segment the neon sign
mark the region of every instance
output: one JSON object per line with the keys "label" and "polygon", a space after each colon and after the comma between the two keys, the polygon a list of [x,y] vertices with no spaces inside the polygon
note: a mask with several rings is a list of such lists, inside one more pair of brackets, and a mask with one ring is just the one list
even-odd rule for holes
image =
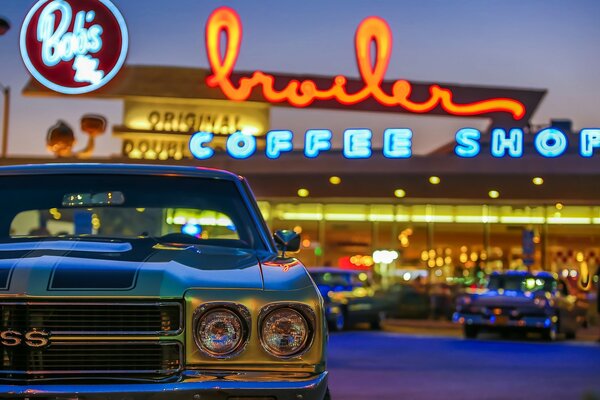
{"label": "neon sign", "polygon": [[[429,87],[429,98],[422,102],[411,101],[412,84],[405,80],[394,81],[390,94],[383,90],[381,86],[390,60],[392,47],[392,37],[390,28],[384,19],[376,17],[368,17],[359,24],[355,36],[355,49],[358,68],[364,87],[356,92],[349,92],[346,86],[349,79],[341,75],[335,77],[328,88],[319,88],[313,80],[291,80],[280,90],[275,88],[275,76],[257,70],[249,77],[242,77],[236,84],[232,80],[232,75],[240,49],[242,37],[242,25],[238,14],[229,7],[220,7],[211,14],[206,25],[205,37],[207,54],[212,74],[206,78],[206,84],[210,87],[218,87],[228,99],[236,101],[247,101],[254,89],[261,88],[263,97],[269,102],[276,103],[286,102],[294,107],[307,107],[316,101],[334,100],[343,105],[352,105],[373,99],[384,106],[400,108],[413,113],[427,113],[439,106],[450,115],[461,116],[472,116],[496,112],[509,113],[515,121],[522,119],[526,113],[524,105],[515,99],[505,98],[494,98],[468,103],[458,104],[453,101],[453,91],[435,84]],[[371,64],[371,53],[372,43],[376,49],[375,64]],[[222,37],[225,36],[224,55],[221,55]]]}
{"label": "neon sign", "polygon": [[[341,152],[344,157],[350,159],[369,159],[377,152],[389,159],[404,159],[412,157],[412,130],[408,128],[388,128],[383,131],[383,145],[381,149],[373,149],[372,145],[373,131],[365,128],[350,128],[343,131],[343,145]],[[518,158],[524,156],[524,132],[519,128],[514,128],[507,131],[499,128],[492,130],[489,149],[490,155],[496,158]],[[546,128],[539,131],[534,138],[534,148],[539,156],[553,158],[563,155],[568,147],[568,136],[557,128]],[[303,155],[309,159],[314,159],[327,152],[331,151],[333,132],[327,129],[309,129],[304,133]],[[455,155],[462,158],[473,158],[479,156],[482,150],[481,140],[482,134],[479,130],[472,128],[462,128],[457,131],[456,136]],[[272,130],[266,133],[264,155],[269,159],[278,159],[282,154],[291,152],[294,148],[293,142],[294,134],[289,130]],[[246,159],[258,153],[256,136],[239,131],[228,137],[226,144],[227,153],[234,159]],[[203,160],[215,156],[215,151],[209,146],[213,138],[213,133],[200,131],[192,135],[189,144],[189,150],[195,158]],[[595,151],[600,151],[600,128],[587,128],[580,131],[579,138],[580,142],[579,151],[581,157],[588,158],[593,157]]]}
{"label": "neon sign", "polygon": [[66,94],[78,94],[90,92],[104,86],[118,73],[125,60],[128,47],[128,32],[124,19],[116,7],[108,0],[40,0],[34,5],[25,18],[20,35],[20,47],[23,60],[27,68],[34,78],[49,89]]}

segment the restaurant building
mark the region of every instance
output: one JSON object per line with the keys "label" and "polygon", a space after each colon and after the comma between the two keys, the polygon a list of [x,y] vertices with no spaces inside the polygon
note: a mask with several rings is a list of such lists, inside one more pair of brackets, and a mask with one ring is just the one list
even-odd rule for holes
{"label": "restaurant building", "polygon": [[[549,121],[547,126],[533,127],[529,121],[546,92],[542,90],[406,82],[382,80],[386,65],[362,65],[359,53],[361,29],[372,24],[381,34],[368,37],[366,43],[386,40],[384,27],[370,17],[357,30],[357,57],[361,78],[305,76],[243,72],[233,71],[233,64],[210,50],[219,47],[220,33],[234,29],[209,19],[207,26],[207,50],[211,69],[125,65],[113,79],[95,91],[78,93],[79,98],[112,99],[123,102],[123,122],[112,125],[112,134],[121,140],[121,153],[107,158],[91,158],[100,162],[163,163],[227,169],[248,177],[271,229],[291,228],[303,234],[301,257],[308,266],[332,265],[345,268],[372,269],[389,279],[410,279],[423,274],[433,281],[476,276],[479,271],[526,268],[548,270],[575,277],[582,273],[595,272],[600,264],[600,160],[592,154],[600,139],[595,130],[574,132],[569,121]],[[367,128],[333,132],[317,130],[307,122],[306,132],[272,131],[269,111],[276,106],[421,115],[425,118],[448,116],[487,118],[486,130],[462,129],[456,133],[456,140],[427,155],[413,155],[410,148],[412,133],[408,127],[392,127],[384,132],[372,132]],[[31,79],[23,90],[25,96],[68,96]],[[390,106],[391,93],[403,93],[397,106]],[[331,145],[331,137],[343,137],[341,148]],[[11,158],[10,163],[48,161]],[[219,8],[212,16],[221,12],[232,18],[231,9]],[[241,77],[255,84],[241,90]],[[379,135],[381,145],[371,144],[371,139]],[[365,93],[358,101],[349,94]]]}

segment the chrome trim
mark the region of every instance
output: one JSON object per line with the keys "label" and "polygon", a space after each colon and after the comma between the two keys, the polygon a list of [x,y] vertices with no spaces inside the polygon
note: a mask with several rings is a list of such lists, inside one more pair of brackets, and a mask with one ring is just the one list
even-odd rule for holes
{"label": "chrome trim", "polygon": [[275,245],[273,238],[260,210],[254,194],[247,179],[243,177],[239,177],[237,181],[242,191],[242,196],[254,220],[254,222],[264,244],[269,252],[276,254],[278,254],[278,251]]}
{"label": "chrome trim", "polygon": [[[130,345],[151,344],[163,346],[170,345],[174,345],[178,347],[179,365],[178,369],[156,370],[66,370],[51,370],[47,371],[43,370],[0,370],[0,381],[7,379],[1,376],[7,374],[36,375],[40,374],[55,375],[79,375],[96,374],[109,375],[122,373],[123,374],[134,374],[141,375],[145,374],[162,375],[173,375],[181,372],[185,363],[183,351],[183,346],[180,342],[174,341],[145,341],[143,342],[130,340],[128,341],[58,341],[52,343],[52,347],[68,346],[75,345],[104,345],[108,346],[115,345]],[[38,350],[43,351],[43,349]]]}
{"label": "chrome trim", "polygon": [[[251,315],[248,309],[242,304],[230,302],[207,302],[197,307],[193,314],[192,327],[192,335],[195,343],[199,350],[205,355],[211,358],[218,359],[229,359],[237,356],[244,351],[248,344],[251,331]],[[224,354],[217,354],[205,349],[203,345],[200,342],[197,333],[198,325],[203,316],[210,312],[218,309],[223,309],[233,313],[235,315],[240,319],[242,327],[242,339],[236,348],[228,353]]]}
{"label": "chrome trim", "polygon": [[256,376],[249,376],[245,378],[228,378],[233,374],[225,372],[225,374],[213,374],[209,372],[177,382],[161,383],[134,383],[125,385],[121,383],[107,384],[37,384],[14,385],[0,383],[0,393],[7,395],[12,399],[22,399],[31,398],[34,393],[42,394],[46,397],[99,399],[114,398],[125,398],[136,400],[146,399],[177,400],[190,399],[199,394],[203,399],[205,394],[209,397],[217,392],[225,392],[228,396],[253,397],[271,397],[275,396],[279,399],[298,399],[300,393],[305,400],[322,400],[326,391],[328,379],[328,372],[301,377],[293,374],[280,374],[276,376],[266,373]]}
{"label": "chrome trim", "polygon": [[[78,301],[70,302],[62,301],[58,302],[42,301],[5,301],[0,298],[0,307],[4,305],[45,306],[114,306],[155,306],[159,307],[166,306],[177,306],[179,310],[179,326],[176,330],[162,331],[94,331],[80,330],[76,331],[56,330],[51,330],[50,333],[54,336],[134,336],[176,336],[181,334],[184,329],[184,313],[183,306],[180,302],[174,301],[146,302],[125,302],[121,301],[115,302],[86,302]],[[43,326],[38,328],[46,329]]]}
{"label": "chrome trim", "polygon": [[[286,360],[300,357],[310,350],[314,341],[316,325],[316,315],[313,309],[309,306],[303,303],[287,302],[278,302],[274,303],[270,303],[264,306],[259,313],[258,326],[258,334],[261,345],[264,351],[268,354],[276,358]],[[271,352],[265,343],[262,334],[263,323],[265,318],[272,312],[282,308],[289,308],[300,313],[307,323],[308,331],[306,339],[302,349],[292,355],[286,356],[278,355]]]}

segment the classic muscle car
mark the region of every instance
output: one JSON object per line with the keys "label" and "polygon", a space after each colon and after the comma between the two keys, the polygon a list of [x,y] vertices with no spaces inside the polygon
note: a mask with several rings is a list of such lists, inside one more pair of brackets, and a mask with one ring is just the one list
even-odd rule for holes
{"label": "classic muscle car", "polygon": [[381,325],[386,316],[387,304],[384,298],[375,291],[369,277],[363,272],[343,270],[336,268],[324,267],[322,268],[310,268],[309,272],[324,299],[327,319],[330,329],[340,331],[348,328],[357,323],[368,323],[372,329],[381,329]]}
{"label": "classic muscle car", "polygon": [[546,340],[554,340],[559,333],[564,333],[567,338],[574,338],[578,327],[576,303],[576,297],[569,294],[566,285],[553,274],[546,272],[531,273],[520,271],[510,271],[503,273],[495,273],[491,275],[486,290],[459,298],[453,320],[458,323],[463,324],[465,337],[474,338],[483,330],[495,330],[505,332],[510,330],[531,331],[539,331]]}
{"label": "classic muscle car", "polygon": [[87,399],[163,399],[167,400],[242,399],[328,399],[326,361],[327,330],[322,300],[302,263],[286,254],[299,248],[299,237],[291,231],[278,231],[271,237],[246,180],[228,172],[200,168],[126,165],[57,165],[0,167],[0,378],[0,398]]}

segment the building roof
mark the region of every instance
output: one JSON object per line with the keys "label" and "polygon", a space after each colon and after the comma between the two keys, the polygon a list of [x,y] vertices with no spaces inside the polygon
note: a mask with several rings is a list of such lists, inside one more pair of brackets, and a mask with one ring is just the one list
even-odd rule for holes
{"label": "building roof", "polygon": [[[80,97],[95,98],[155,97],[162,98],[197,99],[228,100],[218,88],[209,88],[204,82],[210,72],[209,69],[165,66],[126,65],[113,80],[103,87],[93,92],[80,95]],[[436,84],[451,90],[453,94],[453,101],[457,104],[475,102],[491,98],[509,98],[518,100],[525,106],[526,114],[521,120],[515,121],[505,113],[492,113],[477,116],[477,118],[491,118],[493,126],[526,126],[545,94],[546,89],[530,89],[446,83],[416,82],[411,80],[412,89],[411,100],[418,102],[428,100],[430,86]],[[369,99],[363,102],[352,105],[343,105],[334,100],[318,101],[309,106],[314,108],[337,109],[355,111],[370,111],[400,113],[408,113],[401,108],[383,106],[373,99]],[[297,79],[301,80],[308,79],[313,80],[319,87],[326,88],[331,85],[333,77],[276,73],[268,73],[275,77],[275,88],[283,88],[290,80]],[[46,88],[31,78],[23,89],[23,94],[33,96],[65,96]],[[248,101],[278,106],[290,106],[285,102],[273,104],[267,102],[259,90],[254,90]],[[347,87],[350,92],[358,91],[365,86],[361,79],[348,79]],[[423,115],[434,115],[449,116],[440,106]],[[386,80],[381,85],[385,92],[390,93],[395,80]],[[239,71],[232,74],[232,79],[235,83],[241,76],[250,76],[252,72]]]}

